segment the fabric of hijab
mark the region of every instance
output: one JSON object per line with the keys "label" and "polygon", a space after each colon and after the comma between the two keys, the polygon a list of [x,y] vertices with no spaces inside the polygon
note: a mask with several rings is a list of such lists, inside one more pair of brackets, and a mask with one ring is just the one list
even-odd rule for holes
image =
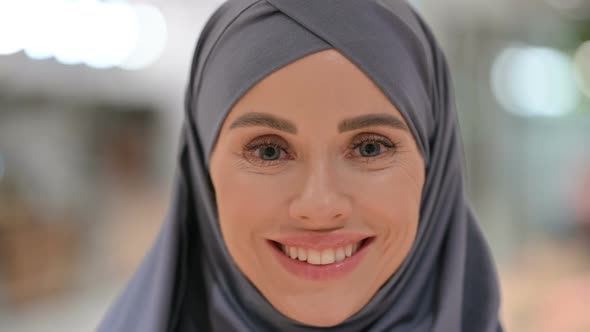
{"label": "fabric of hijab", "polygon": [[[445,58],[430,29],[414,9],[402,0],[231,0],[224,3],[211,15],[198,39],[191,69],[185,102],[186,116],[181,135],[179,164],[171,207],[156,242],[125,290],[110,309],[97,331],[106,331],[308,331],[323,330],[346,331],[454,331],[483,332],[502,331],[498,313],[500,300],[497,274],[490,252],[465,194],[462,146],[449,71]],[[274,71],[304,56],[330,48],[337,49],[371,78],[403,115],[411,130],[425,160],[426,178],[422,196],[418,231],[413,247],[401,266],[361,310],[337,326],[328,328],[306,326],[283,315],[274,308],[237,268],[224,243],[218,224],[214,190],[208,172],[210,155],[224,119],[235,103],[260,80]]]}

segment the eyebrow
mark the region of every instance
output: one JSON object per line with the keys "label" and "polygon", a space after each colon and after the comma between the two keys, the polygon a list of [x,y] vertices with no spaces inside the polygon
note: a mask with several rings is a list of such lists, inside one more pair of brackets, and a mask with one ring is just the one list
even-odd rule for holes
{"label": "eyebrow", "polygon": [[[373,126],[385,126],[400,130],[409,131],[407,126],[399,117],[386,113],[379,113],[375,114],[368,114],[345,119],[340,122],[337,128],[339,133],[350,131]],[[241,116],[231,124],[230,129],[242,127],[259,126],[268,127],[293,134],[297,134],[297,127],[292,121],[275,116],[267,113],[257,112],[251,112]]]}

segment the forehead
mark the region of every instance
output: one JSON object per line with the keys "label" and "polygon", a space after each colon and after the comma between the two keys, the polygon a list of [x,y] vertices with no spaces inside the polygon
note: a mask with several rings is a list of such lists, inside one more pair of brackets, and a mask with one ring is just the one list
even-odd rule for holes
{"label": "forehead", "polygon": [[253,86],[234,106],[226,118],[225,128],[237,118],[247,113],[258,112],[270,113],[297,122],[311,119],[322,120],[314,122],[319,126],[334,122],[341,119],[371,113],[389,113],[395,115],[405,123],[401,114],[368,76],[337,50],[329,49],[303,57],[275,71]]}

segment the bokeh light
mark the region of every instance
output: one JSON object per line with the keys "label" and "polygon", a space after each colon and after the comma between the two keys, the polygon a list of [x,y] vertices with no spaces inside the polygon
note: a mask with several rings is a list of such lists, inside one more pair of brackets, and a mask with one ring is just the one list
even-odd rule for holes
{"label": "bokeh light", "polygon": [[0,55],[9,55],[20,51],[24,46],[26,35],[25,31],[26,23],[23,19],[27,17],[28,11],[26,7],[27,1],[9,1],[5,0],[0,3]]}
{"label": "bokeh light", "polygon": [[523,116],[561,116],[575,110],[580,100],[580,96],[576,83],[573,62],[566,54],[554,49],[538,47],[511,47],[502,51],[493,64],[491,76],[491,83],[494,94],[500,104],[509,112]]}
{"label": "bokeh light", "polygon": [[28,57],[35,60],[54,58],[60,63],[68,65],[84,64],[91,67],[101,69],[115,67],[134,70],[143,68],[151,64],[161,55],[167,40],[167,26],[165,18],[157,8],[148,4],[131,4],[121,1],[75,0],[71,1],[59,0],[5,0],[0,2],[0,55],[10,55],[23,50]]}
{"label": "bokeh light", "polygon": [[23,28],[24,36],[22,37],[23,41],[23,50],[28,57],[35,60],[41,60],[53,57],[54,41],[54,37],[60,33],[61,24],[58,19],[61,15],[60,12],[63,8],[63,1],[60,5],[57,1],[41,1],[35,4],[36,11],[28,11],[22,14],[22,17],[28,17],[27,24]]}
{"label": "bokeh light", "polygon": [[156,60],[163,51],[166,45],[167,37],[167,27],[165,18],[158,9],[149,5],[139,4],[135,6],[139,26],[142,27],[139,33],[135,49],[119,66],[124,69],[134,70],[148,66]]}

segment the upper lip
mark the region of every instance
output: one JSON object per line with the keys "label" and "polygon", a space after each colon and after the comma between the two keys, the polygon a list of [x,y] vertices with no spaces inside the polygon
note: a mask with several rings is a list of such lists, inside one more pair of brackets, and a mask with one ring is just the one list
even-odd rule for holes
{"label": "upper lip", "polygon": [[271,239],[270,240],[287,246],[320,250],[331,248],[336,248],[345,246],[349,244],[355,244],[372,236],[367,234],[348,232],[339,232],[337,233],[304,233],[280,235]]}

